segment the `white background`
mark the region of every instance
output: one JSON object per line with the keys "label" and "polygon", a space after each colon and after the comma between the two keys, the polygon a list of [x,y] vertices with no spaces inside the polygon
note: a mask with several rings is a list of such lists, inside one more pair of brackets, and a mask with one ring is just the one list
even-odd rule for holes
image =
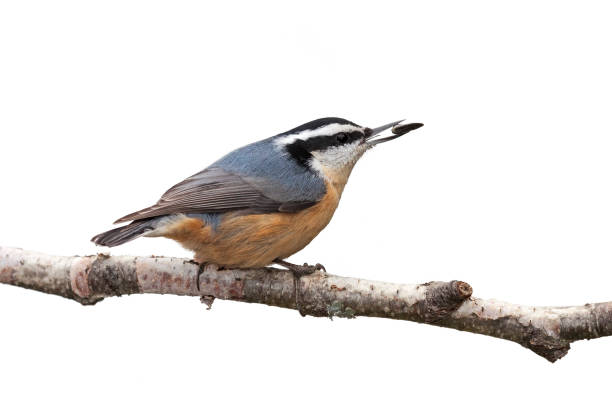
{"label": "white background", "polygon": [[[0,2],[0,244],[56,254],[90,254],[100,250],[88,241],[120,216],[153,203],[166,188],[201,169],[234,148],[323,116],[340,116],[370,127],[401,119],[425,123],[425,127],[369,152],[355,168],[333,222],[305,249],[290,259],[323,263],[331,273],[398,282],[462,279],[473,284],[475,295],[534,305],[567,305],[612,300],[612,119],[611,15],[603,2],[401,2],[288,2],[24,1]],[[406,322],[363,318],[355,320],[302,318],[295,311],[218,300],[209,312],[195,298],[143,295],[109,299],[93,307],[14,287],[0,286],[0,406],[91,406],[197,404],[204,406],[451,405],[455,406],[584,405],[597,402],[609,388],[612,338],[574,344],[569,355],[553,365],[515,344],[481,336]],[[113,254],[190,256],[175,243],[161,239],[141,239],[109,251]]]}

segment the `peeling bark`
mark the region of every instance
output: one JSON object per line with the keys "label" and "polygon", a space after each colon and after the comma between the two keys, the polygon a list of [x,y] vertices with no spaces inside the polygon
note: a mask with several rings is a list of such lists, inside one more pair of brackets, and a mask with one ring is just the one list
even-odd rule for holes
{"label": "peeling bark", "polygon": [[0,282],[57,295],[91,306],[107,297],[141,293],[152,293],[197,296],[210,308],[215,298],[263,304],[299,310],[301,314],[322,317],[353,318],[359,316],[380,317],[431,324],[486,335],[516,342],[552,362],[566,355],[573,341],[612,335],[612,302],[569,307],[529,307],[493,300],[485,300],[471,297],[472,289],[467,283],[458,281],[417,284],[395,284],[317,273],[302,278],[298,281],[299,305],[296,304],[295,283],[292,273],[284,270],[269,268],[254,270],[219,270],[210,266],[203,268],[199,279],[200,287],[198,291],[196,279],[201,267],[192,261],[178,258],[93,255],[81,257],[52,256],[14,248],[0,247]]}

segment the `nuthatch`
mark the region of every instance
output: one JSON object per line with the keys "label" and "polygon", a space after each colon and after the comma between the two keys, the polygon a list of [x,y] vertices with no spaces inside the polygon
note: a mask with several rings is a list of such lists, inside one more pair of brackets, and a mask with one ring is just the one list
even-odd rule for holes
{"label": "nuthatch", "polygon": [[[195,260],[201,264],[215,264],[220,267],[233,268],[256,268],[275,263],[285,266],[298,276],[312,272],[321,266],[295,265],[283,260],[304,248],[331,220],[353,167],[366,151],[376,145],[394,139],[423,125],[419,123],[403,124],[399,121],[371,129],[340,118],[323,118],[306,123],[288,131],[234,150],[207,168],[170,188],[156,204],[118,219],[115,223],[131,221],[130,224],[96,235],[91,240],[98,245],[113,247],[140,237],[165,237],[177,241],[187,249],[195,252]],[[393,134],[386,137],[375,137],[390,127]]]}

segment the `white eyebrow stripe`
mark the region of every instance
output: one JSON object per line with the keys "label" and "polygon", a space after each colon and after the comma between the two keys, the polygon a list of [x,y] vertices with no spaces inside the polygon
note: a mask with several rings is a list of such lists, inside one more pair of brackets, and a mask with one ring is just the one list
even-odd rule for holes
{"label": "white eyebrow stripe", "polygon": [[323,135],[330,135],[342,132],[349,132],[360,131],[363,129],[355,125],[345,124],[341,124],[331,123],[333,124],[326,125],[316,129],[309,129],[297,133],[285,135],[274,142],[279,146],[284,146],[292,143],[298,140],[307,140],[311,138]]}

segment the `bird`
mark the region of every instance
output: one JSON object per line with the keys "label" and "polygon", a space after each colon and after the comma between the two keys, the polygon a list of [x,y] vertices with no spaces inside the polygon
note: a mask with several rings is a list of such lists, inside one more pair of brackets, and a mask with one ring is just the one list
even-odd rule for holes
{"label": "bird", "polygon": [[[189,177],[167,190],[154,205],[121,217],[115,223],[130,223],[94,236],[91,240],[99,246],[114,247],[141,237],[165,237],[176,241],[194,253],[194,261],[201,265],[214,265],[219,268],[232,269],[262,268],[274,263],[283,266],[299,277],[325,268],[320,264],[292,264],[285,260],[308,245],[329,223],[336,209],[354,165],[372,147],[397,138],[424,125],[398,121],[374,128],[364,127],[342,118],[327,117],[308,122],[290,130],[236,149],[201,171]],[[382,132],[391,128],[393,134],[383,138]]]}

